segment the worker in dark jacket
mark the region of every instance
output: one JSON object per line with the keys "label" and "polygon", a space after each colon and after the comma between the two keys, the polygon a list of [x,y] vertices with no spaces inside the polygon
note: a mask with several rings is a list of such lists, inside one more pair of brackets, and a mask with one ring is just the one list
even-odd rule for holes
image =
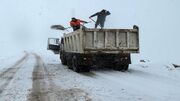
{"label": "worker in dark jacket", "polygon": [[103,10],[94,14],[89,17],[90,19],[95,16],[97,16],[97,21],[95,23],[95,27],[96,29],[99,24],[102,30],[103,26],[104,28],[104,24],[106,17],[106,16],[112,14],[110,12],[104,9]]}
{"label": "worker in dark jacket", "polygon": [[74,17],[73,17],[70,22],[70,25],[73,29],[73,31],[80,29],[81,23],[86,23],[88,22],[78,19],[77,19]]}

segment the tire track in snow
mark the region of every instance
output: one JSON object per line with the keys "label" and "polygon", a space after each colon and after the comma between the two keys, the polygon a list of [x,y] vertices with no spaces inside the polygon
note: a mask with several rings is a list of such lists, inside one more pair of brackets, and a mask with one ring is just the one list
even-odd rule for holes
{"label": "tire track in snow", "polygon": [[20,59],[13,65],[0,74],[0,82],[1,80],[0,85],[0,94],[2,94],[5,89],[14,77],[14,76],[21,67],[21,63],[22,65],[28,58],[29,54],[26,52],[24,56]]}
{"label": "tire track in snow", "polygon": [[34,55],[36,59],[36,66],[35,66],[32,74],[33,76],[32,92],[29,99],[31,101],[80,101],[91,101],[87,93],[82,90],[77,88],[65,89],[64,89],[59,86],[55,85],[52,78],[50,73],[44,64],[43,59],[42,61],[41,57],[34,53]]}
{"label": "tire track in snow", "polygon": [[49,81],[47,75],[47,73],[45,69],[44,63],[41,58],[41,57],[34,53],[32,54],[34,55],[36,60],[36,64],[33,71],[32,75],[33,79],[32,77],[33,83],[32,85],[33,89],[32,87],[32,92],[30,96],[30,101],[50,101],[50,96],[48,96],[49,90],[50,92],[49,87],[50,87],[49,85]]}

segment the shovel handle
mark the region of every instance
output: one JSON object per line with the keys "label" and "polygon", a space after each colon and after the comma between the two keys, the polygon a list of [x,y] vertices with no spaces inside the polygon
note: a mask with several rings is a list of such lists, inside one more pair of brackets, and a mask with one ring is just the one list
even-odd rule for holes
{"label": "shovel handle", "polygon": [[94,22],[96,21],[91,18],[88,19],[90,19]]}

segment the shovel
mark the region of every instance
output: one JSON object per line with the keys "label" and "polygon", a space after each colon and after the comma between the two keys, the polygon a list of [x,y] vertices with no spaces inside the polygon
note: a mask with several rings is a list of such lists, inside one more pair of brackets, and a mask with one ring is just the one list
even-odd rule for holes
{"label": "shovel", "polygon": [[65,28],[64,26],[60,25],[53,25],[52,24],[51,29],[60,30],[66,30],[70,28],[72,27],[67,27]]}

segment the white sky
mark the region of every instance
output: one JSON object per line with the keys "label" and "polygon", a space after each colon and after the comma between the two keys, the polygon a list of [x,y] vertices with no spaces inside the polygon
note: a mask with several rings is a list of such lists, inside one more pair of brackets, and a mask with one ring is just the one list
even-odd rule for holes
{"label": "white sky", "polygon": [[[104,27],[111,28],[131,28],[135,24],[140,27],[140,49],[141,53],[137,57],[144,59],[144,58],[156,61],[165,61],[176,62],[180,63],[180,49],[179,45],[180,41],[179,39],[180,35],[179,34],[178,29],[180,29],[180,15],[179,11],[180,7],[180,0],[125,0],[127,1],[121,0],[66,0],[0,0],[0,35],[1,35],[0,39],[1,53],[5,52],[13,47],[24,50],[28,49],[32,50],[39,49],[46,50],[47,42],[46,42],[48,37],[58,37],[64,32],[52,31],[49,27],[54,24],[60,24],[69,27],[69,20],[74,16],[81,19],[89,21],[88,17],[92,14],[102,9],[106,9],[110,11],[111,15],[107,17],[107,21]],[[93,23],[86,25],[89,27],[94,27]]]}

